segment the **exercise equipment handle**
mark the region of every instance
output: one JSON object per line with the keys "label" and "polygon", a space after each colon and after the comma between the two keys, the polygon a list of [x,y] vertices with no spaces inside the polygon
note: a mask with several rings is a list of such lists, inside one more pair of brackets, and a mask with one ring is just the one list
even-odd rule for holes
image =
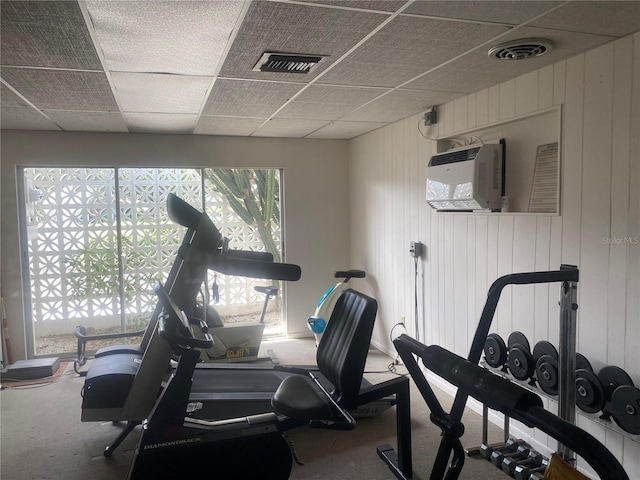
{"label": "exercise equipment handle", "polygon": [[170,192],[167,198],[167,212],[170,219],[176,223],[189,229],[197,229],[202,213],[192,206],[174,194]]}
{"label": "exercise equipment handle", "polygon": [[492,409],[501,411],[510,415],[510,412],[525,411],[534,406],[543,406],[542,401],[538,395],[523,388],[437,345],[426,346],[403,334],[398,341],[409,345],[421,358],[425,367],[482,402]]}
{"label": "exercise equipment handle", "polygon": [[427,346],[404,334],[393,341],[400,352],[410,352],[421,357],[425,367],[440,376],[466,393],[494,410],[500,411],[512,418],[522,422],[529,427],[537,428],[551,436],[584,458],[603,480],[629,480],[628,476],[615,456],[600,442],[587,432],[544,409],[542,401],[538,395],[455,354],[437,345]]}
{"label": "exercise equipment handle", "polygon": [[273,262],[274,259],[272,254],[268,252],[252,251],[248,250],[228,249],[225,254],[230,257],[234,258],[247,260],[269,262]]}
{"label": "exercise equipment handle", "polygon": [[222,254],[213,254],[209,263],[208,268],[219,273],[254,278],[293,281],[299,280],[301,276],[301,267],[295,264],[279,263],[264,261],[248,260],[244,258],[239,258]]}
{"label": "exercise equipment handle", "polygon": [[208,349],[213,346],[213,340],[209,333],[204,333],[204,339],[195,338],[190,334],[190,330],[188,329],[189,334],[178,334],[175,330],[185,330],[181,328],[176,329],[175,326],[170,324],[175,322],[174,316],[169,314],[170,315],[164,315],[159,318],[159,330],[160,336],[168,342],[176,352],[181,352],[184,348],[186,346],[191,348]]}

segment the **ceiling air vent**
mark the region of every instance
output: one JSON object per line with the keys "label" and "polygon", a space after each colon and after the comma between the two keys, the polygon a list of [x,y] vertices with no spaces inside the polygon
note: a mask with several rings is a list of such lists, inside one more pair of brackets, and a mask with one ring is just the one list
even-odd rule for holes
{"label": "ceiling air vent", "polygon": [[285,53],[281,53],[265,52],[253,69],[253,71],[284,73],[292,73],[307,74],[323,61],[324,57],[320,55],[312,55]]}
{"label": "ceiling air vent", "polygon": [[547,52],[552,50],[553,46],[549,40],[534,38],[526,38],[512,41],[500,44],[493,47],[487,52],[490,57],[502,60],[521,60],[540,56]]}

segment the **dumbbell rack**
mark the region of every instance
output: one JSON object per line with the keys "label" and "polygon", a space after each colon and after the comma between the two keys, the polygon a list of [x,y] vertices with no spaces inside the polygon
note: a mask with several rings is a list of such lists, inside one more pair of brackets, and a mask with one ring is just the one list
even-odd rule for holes
{"label": "dumbbell rack", "polygon": [[[575,425],[576,415],[576,395],[575,388],[577,324],[577,280],[575,281],[565,281],[561,283],[559,326],[558,389],[558,417],[570,423]],[[558,442],[557,454],[569,463],[575,464],[575,454],[569,448]],[[533,390],[529,384],[513,379],[502,371],[488,366],[485,362],[481,360],[481,365],[490,371],[524,387]],[[483,444],[488,444],[488,408],[483,404],[482,437]],[[505,443],[508,439],[510,419],[505,415],[504,424],[504,431]],[[476,447],[467,450],[468,455],[476,455],[481,448]],[[576,267],[564,265],[560,269],[576,269]]]}

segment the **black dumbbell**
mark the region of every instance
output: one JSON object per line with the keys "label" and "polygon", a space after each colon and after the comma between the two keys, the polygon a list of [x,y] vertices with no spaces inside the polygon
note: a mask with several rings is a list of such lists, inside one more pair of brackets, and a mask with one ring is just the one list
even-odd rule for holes
{"label": "black dumbbell", "polygon": [[[538,472],[532,473],[528,478],[527,480],[544,480],[544,470],[540,472]],[[546,466],[545,469],[546,471]]]}
{"label": "black dumbbell", "polygon": [[506,443],[497,445],[499,446],[492,445],[482,444],[480,448],[480,456],[485,459],[490,460],[491,456],[494,451],[500,451],[515,452],[519,446],[526,444],[523,440],[508,439]]}
{"label": "black dumbbell", "polygon": [[514,476],[516,480],[528,480],[532,475],[541,474],[543,475],[545,470],[547,467],[549,462],[548,458],[543,457],[540,464],[538,465],[531,466],[523,464],[516,466],[514,470]]}
{"label": "black dumbbell", "polygon": [[535,369],[535,365],[532,354],[530,352],[530,345],[525,335],[521,332],[515,331],[508,337],[508,366],[512,376],[519,380],[526,380],[532,377]]}
{"label": "black dumbbell", "polygon": [[540,466],[543,460],[543,456],[539,453],[535,451],[531,450],[528,455],[522,456],[515,455],[507,457],[505,457],[502,463],[502,470],[511,476],[514,476],[516,467],[520,465],[535,467]]}
{"label": "black dumbbell", "polygon": [[520,446],[514,451],[498,451],[494,450],[491,455],[490,460],[496,467],[500,468],[505,458],[509,456],[520,456],[525,457],[529,454],[530,450],[528,446],[525,444]]}
{"label": "black dumbbell", "polygon": [[484,348],[484,355],[486,363],[490,366],[495,368],[499,368],[504,366],[507,360],[507,354],[508,352],[507,347],[503,339],[496,333],[491,333],[486,337]]}

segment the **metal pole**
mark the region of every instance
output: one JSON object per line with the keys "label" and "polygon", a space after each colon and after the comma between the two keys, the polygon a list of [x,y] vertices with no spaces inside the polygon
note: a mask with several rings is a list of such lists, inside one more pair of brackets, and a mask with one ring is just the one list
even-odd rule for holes
{"label": "metal pole", "polygon": [[505,414],[504,417],[504,424],[503,428],[504,436],[504,441],[506,444],[510,437],[510,418],[509,416]]}
{"label": "metal pole", "polygon": [[[561,287],[559,335],[558,396],[558,416],[575,426],[575,409],[576,391],[575,387],[577,322],[577,282],[571,281],[564,281]],[[564,460],[570,462],[575,461],[575,454],[568,448],[558,441],[558,451]]]}

